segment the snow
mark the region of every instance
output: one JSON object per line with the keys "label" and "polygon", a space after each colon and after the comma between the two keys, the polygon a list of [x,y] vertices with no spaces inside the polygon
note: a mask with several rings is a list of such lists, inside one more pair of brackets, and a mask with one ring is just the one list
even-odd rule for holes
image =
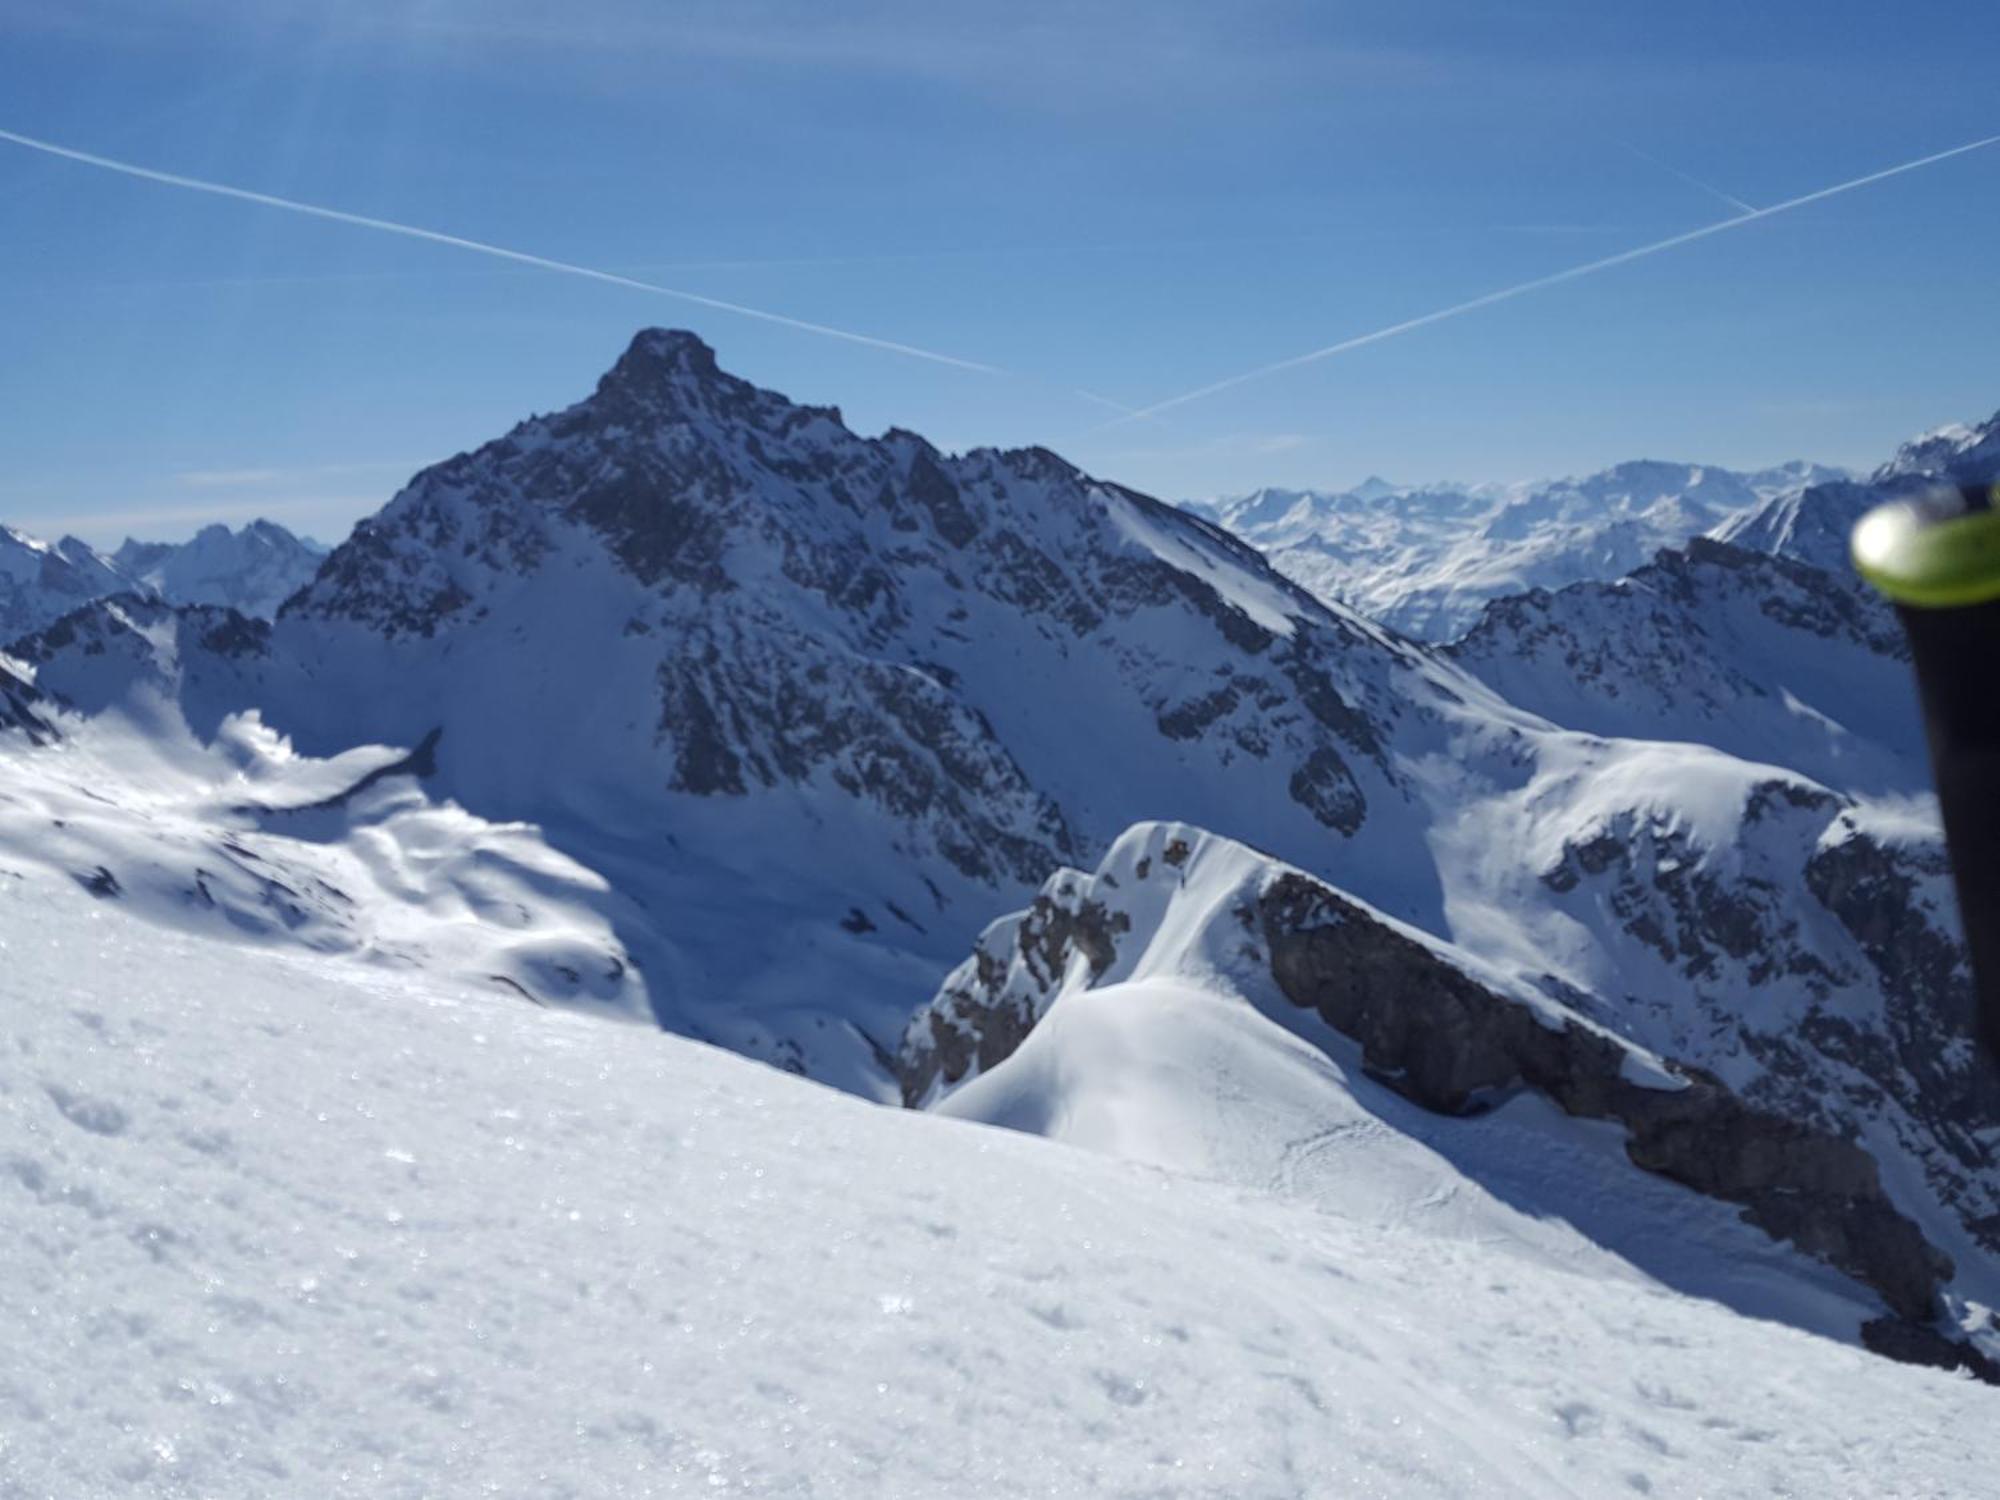
{"label": "snow", "polygon": [[1838,527],[1839,575],[1786,556],[1761,556],[1711,543],[1669,554],[1618,583],[1581,585],[1495,604],[1448,653],[1508,701],[1567,727],[1609,737],[1675,740],[1710,746],[1750,761],[1781,765],[1841,791],[1910,792],[1928,784],[1929,767],[1906,647],[1893,615],[1852,576],[1845,563],[1845,527]]}
{"label": "snow", "polygon": [[462,977],[536,999],[632,1020],[652,1020],[643,988],[614,929],[626,910],[601,877],[556,853],[531,825],[490,823],[449,802],[433,800],[410,775],[388,775],[405,757],[389,747],[363,746],[326,761],[301,756],[254,714],[224,720],[212,744],[122,733],[109,723],[40,750],[0,744],[0,868],[65,883],[107,874],[119,908],[165,929],[242,943],[350,954],[369,964]]}
{"label": "snow", "polygon": [[[32,874],[0,880],[0,1195],[9,1228],[9,1275],[0,1282],[0,1495],[274,1495],[1231,1496],[1969,1495],[1989,1491],[1991,1390],[1733,1312],[1605,1258],[1544,1253],[1558,1227],[1494,1242],[1489,1203],[1465,1214],[1390,1211],[1344,1118],[1295,1164],[1293,1189],[1211,1181],[951,1120],[880,1109],[680,1038],[616,1027],[346,957],[235,947],[134,922],[117,908]],[[1327,1073],[1282,1037],[1267,1037],[1245,1081]]]}

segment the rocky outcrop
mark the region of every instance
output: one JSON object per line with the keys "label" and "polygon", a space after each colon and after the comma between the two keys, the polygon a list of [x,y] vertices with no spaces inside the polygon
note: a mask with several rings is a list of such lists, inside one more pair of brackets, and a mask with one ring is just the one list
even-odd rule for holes
{"label": "rocky outcrop", "polygon": [[1130,918],[1089,895],[1090,878],[1072,870],[1053,876],[1026,912],[994,924],[981,935],[972,958],[949,976],[937,997],[914,1018],[893,1061],[905,1105],[917,1107],[937,1088],[951,1086],[1000,1064],[1018,1048],[1078,965],[1093,983],[1113,963],[1118,935],[1130,931]]}
{"label": "rocky outcrop", "polygon": [[1954,1268],[1886,1198],[1875,1160],[1853,1143],[1750,1106],[1704,1071],[1678,1066],[1679,1088],[1632,1081],[1625,1064],[1631,1049],[1573,1018],[1551,1019],[1482,983],[1330,889],[1294,872],[1275,879],[1259,903],[1258,922],[1269,951],[1272,977],[1286,997],[1357,1041],[1374,1076],[1429,1109],[1464,1114],[1486,1097],[1522,1086],[1536,1090],[1574,1116],[1618,1121],[1628,1129],[1627,1153],[1636,1165],[1742,1207],[1749,1222],[1870,1284],[1899,1317],[1924,1323],[1936,1313],[1937,1292]]}
{"label": "rocky outcrop", "polygon": [[0,661],[0,731],[9,730],[22,734],[33,744],[42,745],[59,737],[54,726],[45,715],[47,705],[33,683],[9,671]]}

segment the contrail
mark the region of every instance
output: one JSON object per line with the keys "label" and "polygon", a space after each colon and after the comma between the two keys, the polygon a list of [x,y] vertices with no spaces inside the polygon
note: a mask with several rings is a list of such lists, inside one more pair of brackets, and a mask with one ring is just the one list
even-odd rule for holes
{"label": "contrail", "polygon": [[661,296],[805,332],[983,374],[1004,374],[995,366],[608,272],[399,222],[368,216],[154,169],[68,147],[1,129],[0,141],[130,177],[465,250],[512,262]]}
{"label": "contrail", "polygon": [[1070,393],[1086,401],[1117,412],[1122,417],[1134,417],[1139,415],[1137,409],[1129,405],[1086,388],[1078,387],[1070,387]]}
{"label": "contrail", "polygon": [[1331,357],[1534,292],[1616,267],[1943,161],[2000,143],[1997,134],[1723,220],[1604,258],[1556,272],[1234,376],[1135,410],[1130,414],[1099,424],[1098,430],[1159,413],[1254,380]]}
{"label": "contrail", "polygon": [[1617,137],[1611,138],[1629,153],[1745,214],[1757,213],[1755,206],[1640,149],[1629,142]]}

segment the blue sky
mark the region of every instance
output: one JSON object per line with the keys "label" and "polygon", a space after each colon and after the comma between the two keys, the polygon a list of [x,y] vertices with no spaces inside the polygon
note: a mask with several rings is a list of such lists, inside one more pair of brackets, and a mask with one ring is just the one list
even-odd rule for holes
{"label": "blue sky", "polygon": [[439,230],[968,358],[1006,373],[970,373],[645,294],[167,187],[0,145],[0,519],[104,542],[263,513],[334,540],[419,467],[580,396],[640,325],[692,326],[739,372],[802,399],[838,404],[861,432],[903,424],[948,447],[1045,443],[1096,472],[1172,498],[1273,484],[1534,477],[1648,455],[1752,466],[1798,456],[1867,466],[1912,432],[2000,409],[2000,146],[1135,421],[1115,424],[1081,390],[1136,406],[1735,213],[1716,191],[1762,206],[2000,131],[2000,7],[1985,3],[1381,0],[1377,3],[833,3],[435,0],[0,0],[0,128],[159,169]]}

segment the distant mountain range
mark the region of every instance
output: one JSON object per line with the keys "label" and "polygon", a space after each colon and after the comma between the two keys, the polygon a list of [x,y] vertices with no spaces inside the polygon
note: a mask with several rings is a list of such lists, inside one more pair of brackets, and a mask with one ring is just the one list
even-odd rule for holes
{"label": "distant mountain range", "polygon": [[1398,486],[1377,478],[1343,492],[1267,489],[1217,501],[1189,502],[1186,508],[1227,528],[1266,553],[1278,570],[1324,597],[1336,598],[1419,640],[1446,641],[1464,632],[1489,600],[1581,581],[1609,581],[1648,563],[1659,549],[1683,544],[1783,497],[1845,477],[1839,471],[1801,462],[1747,474],[1703,465],[1640,461],[1581,478],[1522,484]]}
{"label": "distant mountain range", "polygon": [[227,606],[252,617],[269,618],[287,598],[309,583],[329,548],[261,518],[232,531],[220,524],[205,527],[184,543],[145,543],[128,538],[112,556],[113,565],[170,603]]}
{"label": "distant mountain range", "polygon": [[255,520],[234,531],[217,523],[181,544],[127,540],[108,557],[70,535],[52,545],[0,524],[0,640],[43,627],[83,604],[123,592],[173,603],[225,605],[251,616],[269,618],[285,598],[309,581],[328,549],[271,521]]}
{"label": "distant mountain range", "polygon": [[[1651,463],[1531,491],[1254,497],[1203,517],[1089,476],[1043,448],[946,453],[900,429],[875,437],[725,372],[692,334],[643,331],[585,399],[422,472],[263,622],[223,603],[102,598],[10,644],[0,740],[18,803],[0,806],[0,856],[159,923],[221,941],[302,945],[473,978],[532,1000],[645,1019],[856,1091],[1062,1133],[1061,1089],[1088,1075],[1093,1105],[1121,1097],[1129,1059],[1088,1025],[1035,1034],[1072,997],[1139,980],[1274,1018],[1439,1118],[1496,1113],[1542,1139],[1574,1117],[1620,1131],[1616,1165],[1717,1198],[1875,1309],[1875,1346],[1949,1362],[2000,1356],[1984,1307],[2000,1306],[2000,1074],[1971,1043],[1969,985],[1892,621],[1812,550],[1861,504],[1977,457],[1986,428],[1914,445],[1866,486],[1801,465],[1751,477]],[[1251,1028],[1230,1025],[1177,1065],[1220,1091]],[[1391,629],[1397,568],[1447,650]],[[1274,565],[1223,524],[1298,536]],[[119,555],[168,587],[173,559]],[[1309,553],[1331,571],[1308,588],[1296,560]]]}

